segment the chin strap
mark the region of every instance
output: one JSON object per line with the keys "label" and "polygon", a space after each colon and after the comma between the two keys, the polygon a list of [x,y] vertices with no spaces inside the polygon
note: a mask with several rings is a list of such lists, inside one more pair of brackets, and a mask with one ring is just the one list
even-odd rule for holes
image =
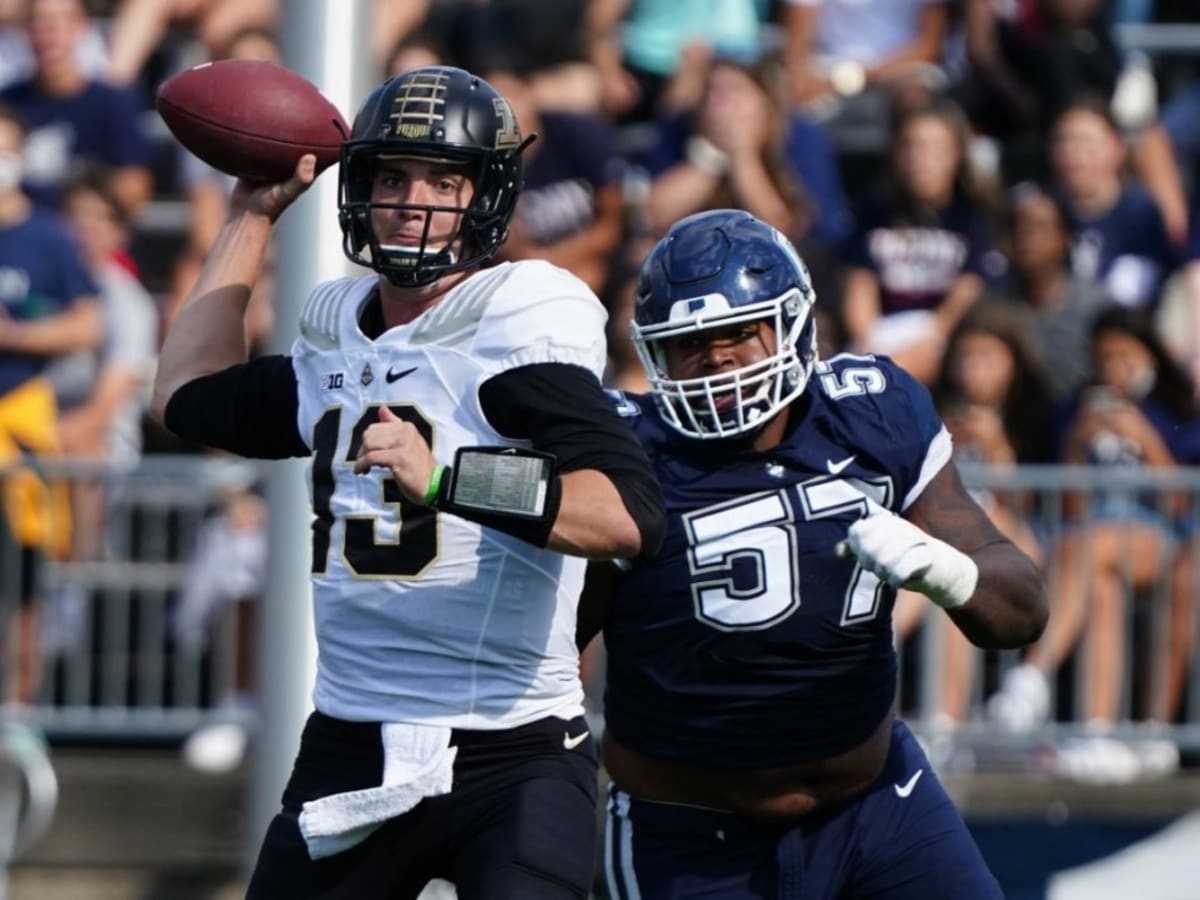
{"label": "chin strap", "polygon": [[868,501],[868,514],[851,525],[847,533],[847,538],[838,545],[838,555],[852,554],[863,567],[891,585],[920,592],[944,609],[954,609],[967,603],[975,592],[979,575],[978,567],[971,557],[947,543],[928,534],[910,522],[872,501]]}

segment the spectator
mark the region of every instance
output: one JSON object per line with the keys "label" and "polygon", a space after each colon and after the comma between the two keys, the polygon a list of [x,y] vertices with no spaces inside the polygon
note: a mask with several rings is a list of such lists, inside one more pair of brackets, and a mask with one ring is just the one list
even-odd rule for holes
{"label": "spectator", "polygon": [[406,35],[392,47],[386,57],[384,65],[384,78],[390,78],[414,68],[426,66],[447,64],[448,57],[444,48],[435,36],[426,31],[418,31]]}
{"label": "spectator", "polygon": [[[0,89],[33,76],[36,67],[27,29],[27,0],[0,0]],[[101,29],[91,22],[78,44],[76,54],[80,69],[90,78],[102,79],[108,69],[108,52]]]}
{"label": "spectator", "polygon": [[[97,345],[102,329],[95,287],[68,236],[48,213],[36,208],[19,187],[24,133],[20,120],[12,110],[0,104],[0,468],[17,466],[26,452],[49,459],[60,454],[53,389],[43,372],[50,358]],[[17,604],[4,603],[0,606],[19,606],[12,626],[1,629],[5,644],[0,651],[15,673],[14,684],[7,686],[8,699],[28,704],[35,696],[40,668],[39,644],[40,568],[45,555],[64,559],[70,547],[69,513],[62,483],[46,483],[28,469],[13,468],[5,477],[1,494],[9,530],[22,550]]]}
{"label": "spectator", "polygon": [[946,81],[939,65],[942,56],[950,5],[948,0],[785,0],[782,8],[792,100],[820,116],[838,121],[832,126],[836,135],[842,126],[882,121],[896,89],[906,94],[915,88],[919,92],[940,88]]}
{"label": "spectator", "polygon": [[1070,267],[1070,237],[1068,212],[1057,194],[1033,182],[1023,182],[1008,191],[1004,213],[1003,242],[1009,265],[999,290],[1032,314],[1027,333],[1037,345],[1050,396],[1057,403],[1065,403],[1083,384],[1091,370],[1089,345],[1091,320],[1112,301],[1101,286],[1074,275]]}
{"label": "spectator", "polygon": [[[1121,710],[1121,693],[1126,680],[1126,608],[1128,593],[1156,585],[1175,557],[1178,535],[1172,495],[1142,495],[1117,485],[1088,497],[1072,494],[1066,498],[1067,527],[1053,552],[1051,588],[1053,614],[1044,637],[1030,649],[1023,664],[1007,672],[1000,692],[989,701],[989,713],[1011,728],[1024,730],[1050,713],[1049,678],[1068,657],[1081,634],[1087,634],[1088,648],[1083,658],[1080,679],[1084,695],[1082,718],[1098,733],[1113,726]],[[1077,465],[1160,468],[1200,463],[1200,422],[1188,373],[1172,359],[1143,312],[1114,305],[1099,315],[1092,327],[1093,378],[1065,414],[1060,456],[1064,462]],[[1124,766],[1130,754],[1106,740],[1094,744]],[[1106,770],[1096,777],[1111,777]]]}
{"label": "spectator", "polygon": [[1043,148],[1047,131],[1065,108],[1083,96],[1095,96],[1110,104],[1114,118],[1131,141],[1133,165],[1161,210],[1172,242],[1181,243],[1187,228],[1186,199],[1167,133],[1156,116],[1156,83],[1146,64],[1136,58],[1125,59],[1112,33],[1104,0],[1034,0],[1024,3],[997,3],[993,0],[967,0],[966,12],[968,57],[972,64],[966,80],[958,89],[976,127],[1000,143],[1005,177],[1009,182],[1044,177]]}
{"label": "spectator", "polygon": [[511,66],[495,66],[483,70],[486,78],[510,101],[523,133],[539,135],[525,154],[524,186],[509,229],[509,236],[496,257],[510,260],[539,258],[569,270],[600,295],[608,284],[610,263],[622,236],[624,217],[622,182],[625,167],[612,126],[596,115],[539,109],[530,81]]}
{"label": "spectator", "polygon": [[134,214],[151,195],[152,177],[148,166],[153,149],[140,130],[140,103],[133,91],[90,79],[80,67],[75,53],[89,20],[80,0],[29,0],[28,29],[37,67],[34,76],[0,91],[0,99],[13,106],[27,122],[25,190],[38,204],[58,209],[62,190],[81,164],[98,164],[115,168],[115,189],[124,207]]}
{"label": "spectator", "polygon": [[[102,170],[83,171],[65,190],[63,212],[82,252],[83,262],[99,288],[104,337],[100,347],[58,357],[47,369],[60,411],[58,430],[62,452],[73,461],[89,463],[99,468],[75,473],[70,487],[71,515],[74,532],[70,557],[77,561],[93,561],[101,557],[109,485],[113,475],[135,467],[142,453],[142,417],[146,409],[158,338],[158,316],[154,299],[122,262],[131,235],[131,221],[114,192],[110,174]],[[88,600],[77,584],[59,584],[51,600],[47,632],[50,653],[74,650],[81,638]]]}
{"label": "spectator", "polygon": [[280,12],[277,0],[118,0],[109,37],[111,60],[109,70],[110,81],[119,85],[131,84],[138,78],[146,61],[169,26],[182,24],[189,27],[211,56],[228,46],[235,35],[248,28],[270,29],[274,27]]}
{"label": "spectator", "polygon": [[1192,375],[1193,382],[1200,392],[1200,183],[1194,190],[1189,238],[1183,253],[1182,279],[1184,315],[1186,325],[1175,330],[1176,340],[1171,345],[1177,357],[1186,360]]}
{"label": "spectator", "polygon": [[[232,662],[232,679],[224,694],[215,699],[215,706],[234,716],[251,708],[254,682],[257,605],[265,581],[268,546],[266,505],[258,494],[246,488],[228,492],[222,499],[221,508],[201,526],[172,619],[172,630],[180,650],[196,658],[209,650],[214,636],[232,620],[235,652]],[[187,737],[182,749],[183,760],[194,769],[215,773],[230,771],[242,761],[249,738],[241,721],[217,721],[199,728]]]}
{"label": "spectator", "polygon": [[763,27],[767,21],[767,3],[762,0],[728,0],[719,4],[698,0],[601,0],[592,27],[619,40],[619,60],[614,52],[599,64],[607,102],[606,110],[624,124],[648,122],[695,107],[700,97],[707,65],[713,54],[752,58],[763,50]]}
{"label": "spectator", "polygon": [[653,179],[649,202],[650,225],[659,235],[677,220],[694,212],[715,208],[743,208],[779,229],[802,247],[810,243],[809,236],[828,246],[842,238],[848,227],[848,216],[833,149],[823,129],[800,115],[789,113],[783,93],[782,73],[777,58],[768,54],[752,58],[716,57],[708,68],[699,102],[692,111],[665,120],[655,145],[647,154],[644,162]]}
{"label": "spectator", "polygon": [[[178,147],[180,180],[187,197],[190,216],[187,243],[178,255],[172,268],[168,298],[163,316],[163,335],[192,285],[202,264],[226,217],[230,195],[236,179],[213,168],[185,149]],[[251,28],[237,33],[219,52],[217,58],[258,60],[276,63],[283,62],[280,49],[273,33],[265,29]],[[253,347],[264,346],[273,325],[272,289],[274,280],[269,272],[256,284],[251,313],[247,319],[247,339]]]}
{"label": "spectator", "polygon": [[403,3],[376,1],[373,8],[374,44],[386,72],[399,72],[390,59],[402,45],[436,53],[439,59],[423,58],[418,64],[450,63],[457,66],[486,67],[498,52],[506,56],[524,73],[540,108],[600,114],[602,106],[600,73],[591,55],[592,36],[599,26],[592,23],[596,15],[620,17],[611,0],[418,0]]}
{"label": "spectator", "polygon": [[945,339],[984,288],[984,279],[995,268],[990,218],[991,198],[967,157],[967,124],[959,108],[946,98],[899,112],[894,122],[890,168],[884,188],[858,203],[855,228],[844,248],[846,271],[842,313],[851,347],[860,352],[884,352],[924,383],[931,384],[940,365]]}
{"label": "spectator", "polygon": [[1071,261],[1073,273],[1081,279],[1102,286],[1111,297],[1124,305],[1153,309],[1157,304],[1162,280],[1178,265],[1178,256],[1172,247],[1160,209],[1139,182],[1124,175],[1128,148],[1104,101],[1084,96],[1068,104],[1054,122],[1051,135],[1051,160],[1056,189],[1061,191],[1069,214],[1072,239]]}
{"label": "spectator", "polygon": [[[1043,366],[1031,341],[1028,320],[1009,302],[983,299],[968,311],[950,336],[933,393],[936,406],[954,442],[955,462],[999,467],[1048,462],[1053,449],[1049,446],[1053,409],[1046,390]],[[937,717],[943,725],[961,723],[968,715],[977,656],[957,629],[942,628]],[[1045,555],[1028,517],[1028,497],[1016,492],[975,490],[970,493],[1002,534],[1040,567]],[[902,590],[898,596],[895,619],[896,638],[903,640],[923,617],[929,605],[924,598]]]}

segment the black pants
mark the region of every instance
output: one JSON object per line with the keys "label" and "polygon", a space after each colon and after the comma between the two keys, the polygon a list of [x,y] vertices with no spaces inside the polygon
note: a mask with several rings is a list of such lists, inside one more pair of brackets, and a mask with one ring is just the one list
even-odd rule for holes
{"label": "black pants", "polygon": [[586,732],[586,720],[546,719],[507,731],[454,731],[451,743],[458,747],[451,793],[422,801],[410,812],[388,822],[361,843],[341,853],[312,861],[297,824],[304,801],[381,784],[383,758],[379,724],[344,722],[315,712],[306,724],[297,761],[283,797],[283,809],[269,825],[248,891],[247,900],[351,900],[405,900],[416,897],[431,878],[454,881],[460,900],[555,900],[587,897],[592,884],[596,834],[596,749],[591,737],[577,745],[563,740]]}

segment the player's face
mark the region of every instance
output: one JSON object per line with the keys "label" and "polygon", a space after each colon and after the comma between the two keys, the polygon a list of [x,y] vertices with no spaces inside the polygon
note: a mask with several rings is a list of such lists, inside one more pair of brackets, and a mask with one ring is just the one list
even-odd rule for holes
{"label": "player's face", "polygon": [[764,319],[701,330],[671,338],[664,342],[665,355],[668,375],[673,379],[681,380],[732,373],[739,369],[764,361],[778,352],[775,331]]}
{"label": "player's face", "polygon": [[417,159],[394,159],[381,161],[372,184],[371,203],[405,205],[410,208],[391,206],[374,206],[371,211],[372,225],[380,244],[387,246],[411,246],[415,251],[419,248],[426,233],[426,219],[429,219],[426,252],[436,252],[449,246],[458,234],[462,219],[461,213],[450,209],[428,209],[411,207],[468,207],[473,197],[475,186],[460,166]]}

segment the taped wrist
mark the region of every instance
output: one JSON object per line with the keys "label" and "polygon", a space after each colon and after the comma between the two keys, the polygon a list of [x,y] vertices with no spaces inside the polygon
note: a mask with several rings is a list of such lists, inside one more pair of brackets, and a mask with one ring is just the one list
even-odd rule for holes
{"label": "taped wrist", "polygon": [[978,583],[979,573],[977,564],[969,556],[943,541],[932,538],[927,546],[930,558],[929,564],[924,573],[906,585],[924,594],[937,605],[945,609],[955,609],[967,603],[974,594]]}
{"label": "taped wrist", "polygon": [[548,542],[561,504],[562,486],[553,455],[510,447],[462,447],[456,453],[454,465],[436,468],[427,499],[433,508],[511,535],[536,546],[544,547]]}

